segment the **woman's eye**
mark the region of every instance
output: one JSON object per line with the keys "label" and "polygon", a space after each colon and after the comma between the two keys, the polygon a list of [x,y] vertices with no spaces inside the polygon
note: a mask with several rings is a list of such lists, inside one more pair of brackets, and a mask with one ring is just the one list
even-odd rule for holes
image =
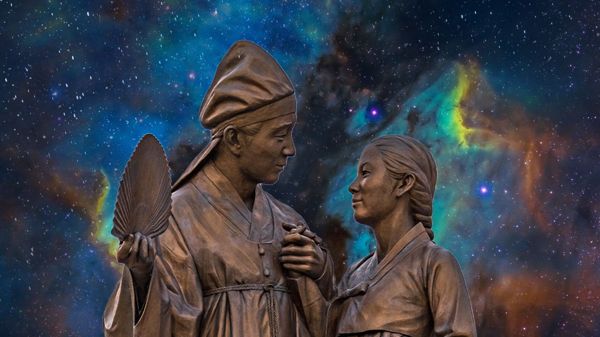
{"label": "woman's eye", "polygon": [[368,171],[364,170],[360,172],[362,173],[361,174],[364,176],[368,175],[370,173]]}

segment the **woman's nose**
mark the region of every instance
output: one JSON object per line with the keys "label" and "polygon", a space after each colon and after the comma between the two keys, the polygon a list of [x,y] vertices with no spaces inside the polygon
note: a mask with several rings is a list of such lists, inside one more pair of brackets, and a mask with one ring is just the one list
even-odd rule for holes
{"label": "woman's nose", "polygon": [[358,192],[358,188],[359,184],[358,185],[358,180],[356,177],[353,182],[350,185],[348,189],[350,193],[354,194],[354,193]]}

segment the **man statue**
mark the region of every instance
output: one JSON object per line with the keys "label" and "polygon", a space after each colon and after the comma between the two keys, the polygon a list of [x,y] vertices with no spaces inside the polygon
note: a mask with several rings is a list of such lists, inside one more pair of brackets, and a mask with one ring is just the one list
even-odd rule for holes
{"label": "man statue", "polygon": [[326,298],[332,293],[332,265],[326,251],[320,247],[298,213],[263,190],[261,184],[274,184],[286,165],[287,159],[295,154],[292,132],[296,121],[296,100],[292,83],[274,59],[257,45],[247,41],[239,41],[232,46],[220,63],[200,109],[200,119],[203,126],[211,130],[211,141],[192,162],[173,186],[171,214],[167,231],[153,240],[137,233],[121,243],[117,253],[117,260],[124,264],[121,277],[104,311],[105,336],[138,336],[301,337],[310,335],[300,298],[303,293],[319,291]]}

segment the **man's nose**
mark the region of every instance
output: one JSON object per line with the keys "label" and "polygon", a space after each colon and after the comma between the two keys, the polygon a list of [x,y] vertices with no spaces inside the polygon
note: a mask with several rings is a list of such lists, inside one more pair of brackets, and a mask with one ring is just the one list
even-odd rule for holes
{"label": "man's nose", "polygon": [[286,142],[284,145],[283,151],[282,151],[285,156],[294,156],[296,152],[295,145],[292,137],[290,136],[291,137],[287,137]]}

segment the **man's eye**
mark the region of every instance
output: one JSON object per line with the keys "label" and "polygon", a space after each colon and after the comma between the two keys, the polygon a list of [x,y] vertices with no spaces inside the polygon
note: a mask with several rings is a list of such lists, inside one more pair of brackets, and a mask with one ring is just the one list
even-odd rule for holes
{"label": "man's eye", "polygon": [[369,171],[363,170],[362,172],[361,170],[361,175],[365,176],[369,174]]}

